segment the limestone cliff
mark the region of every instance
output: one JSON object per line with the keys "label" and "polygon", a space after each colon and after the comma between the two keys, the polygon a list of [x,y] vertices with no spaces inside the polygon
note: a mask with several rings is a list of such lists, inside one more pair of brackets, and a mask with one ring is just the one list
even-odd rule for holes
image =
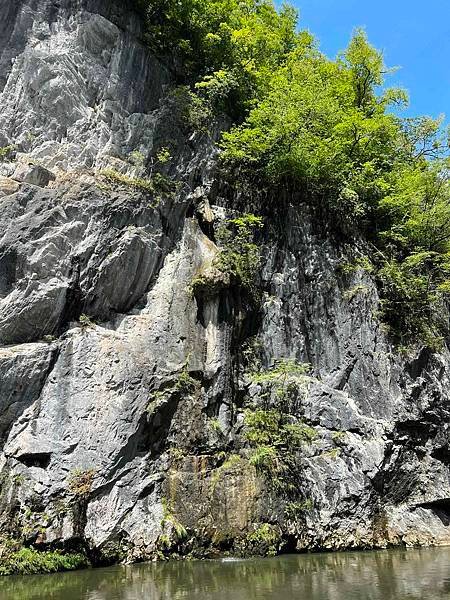
{"label": "limestone cliff", "polygon": [[[218,176],[215,133],[187,133],[174,114],[170,94],[175,84],[169,68],[151,54],[144,43],[139,15],[124,3],[101,0],[3,0],[0,7],[0,147],[14,147],[0,164],[0,521],[2,533],[42,546],[84,546],[96,560],[143,559],[160,553],[220,550],[244,551],[371,547],[393,544],[442,544],[450,542],[449,425],[449,354],[422,350],[408,360],[395,353],[377,316],[378,296],[370,274],[360,268],[343,273],[342,265],[355,258],[347,249],[305,203],[282,197],[276,209],[258,205],[252,193],[234,193]],[[267,373],[281,359],[310,365],[310,370],[290,383],[288,409],[292,424],[300,424],[309,433],[289,458],[282,491],[252,463],[244,416],[248,406],[273,406],[277,399],[269,384],[248,377],[255,369]],[[262,256],[257,304],[236,283],[226,279],[203,294],[194,294],[192,282],[211,265],[217,253],[217,229],[225,217],[253,211],[265,219],[257,240]],[[145,178],[159,148],[170,146],[171,158],[162,174],[176,184],[168,191],[132,184]],[[125,175],[111,177],[105,169]]]}

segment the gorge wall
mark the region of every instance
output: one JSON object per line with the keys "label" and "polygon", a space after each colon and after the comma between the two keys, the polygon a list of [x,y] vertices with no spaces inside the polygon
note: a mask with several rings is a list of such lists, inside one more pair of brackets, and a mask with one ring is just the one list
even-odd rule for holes
{"label": "gorge wall", "polygon": [[[342,267],[365,249],[343,245],[308,205],[280,198],[279,209],[258,207],[251,192],[230,193],[217,167],[217,133],[186,133],[175,117],[170,93],[175,84],[169,68],[146,49],[139,15],[124,3],[101,0],[3,0],[0,9],[0,147],[15,146],[10,158],[0,163],[0,532],[41,547],[84,547],[98,560],[139,560],[169,553],[359,548],[450,543],[449,353],[434,354],[425,348],[406,358],[397,355],[377,317],[378,295],[370,274],[360,268],[344,273]],[[254,369],[269,373],[278,360],[309,364],[308,372],[289,380],[288,409],[291,422],[305,428],[305,438],[292,453],[277,485],[250,460],[252,449],[245,432],[245,410],[277,403],[269,383],[248,376]],[[256,235],[261,254],[257,304],[238,285],[224,279],[199,296],[192,291],[195,278],[209,270],[218,251],[216,231],[225,218],[244,212],[261,214],[265,227]],[[128,184],[143,176],[159,148],[169,146],[172,157],[163,172],[178,184],[169,194]],[[123,181],[108,176],[106,169],[126,175]],[[143,157],[142,165],[131,161],[134,152]]]}

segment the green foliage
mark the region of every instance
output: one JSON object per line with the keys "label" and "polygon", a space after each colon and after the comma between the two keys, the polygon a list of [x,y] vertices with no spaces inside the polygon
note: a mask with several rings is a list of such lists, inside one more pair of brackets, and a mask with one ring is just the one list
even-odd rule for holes
{"label": "green foliage", "polygon": [[292,477],[298,481],[298,477],[295,473],[296,469],[295,462],[295,453],[306,443],[311,443],[317,436],[317,432],[312,428],[302,423],[291,422],[291,417],[276,410],[253,410],[247,409],[244,416],[245,432],[245,437],[252,449],[248,462],[255,467],[261,474],[265,475],[271,487],[283,493],[295,491],[295,484],[289,482]]}
{"label": "green foliage", "polygon": [[76,469],[71,472],[68,482],[68,490],[76,499],[85,500],[89,497],[93,483],[94,478],[96,473],[96,469],[88,469],[84,470],[80,469]]}
{"label": "green foliage", "polygon": [[204,98],[193,92],[188,85],[181,85],[174,88],[168,95],[165,105],[166,109],[171,116],[182,127],[192,131],[202,131],[206,132],[213,116],[212,113],[212,108]]}
{"label": "green foliage", "polygon": [[55,336],[51,335],[44,335],[43,337],[43,341],[48,344],[54,343],[53,342],[57,339]]}
{"label": "green foliage", "polygon": [[[299,363],[293,360],[282,359],[276,362],[274,368],[250,375],[251,382],[269,388],[271,407],[246,409],[244,413],[244,436],[251,448],[249,463],[264,476],[270,489],[289,502],[298,502],[302,497],[300,463],[299,451],[317,438],[316,430],[300,421],[289,413],[298,414],[298,401],[303,398],[304,386],[310,379],[310,365]],[[264,400],[268,394],[263,392],[259,396]]]}
{"label": "green foliage", "polygon": [[24,474],[14,474],[12,478],[12,483],[17,486],[20,486],[24,484],[26,480],[26,478]]}
{"label": "green foliage", "polygon": [[95,322],[88,315],[84,314],[81,314],[79,318],[79,322],[81,327],[86,329],[95,327]]}
{"label": "green foliage", "polygon": [[153,189],[160,189],[164,181],[168,184],[171,183],[169,179],[160,173],[153,174],[155,169],[164,165],[170,161],[172,157],[168,148],[167,147],[163,147],[158,150],[155,156],[151,158],[150,163],[150,183]]}
{"label": "green foliage", "polygon": [[253,242],[255,230],[263,226],[261,218],[251,214],[246,214],[234,219],[228,219],[222,224],[217,233],[217,238],[220,250],[210,267],[197,275],[191,283],[191,288],[194,295],[212,295],[224,286],[235,285],[240,287],[256,300],[257,293],[255,282],[255,278],[260,262],[260,254],[258,246]]}
{"label": "green foliage", "polygon": [[286,413],[292,412],[297,413],[299,406],[304,399],[308,389],[308,385],[311,380],[310,374],[311,365],[304,363],[299,363],[292,359],[278,359],[275,363],[273,367],[266,370],[260,370],[254,373],[250,373],[249,376],[251,383],[261,385],[263,389],[259,396],[269,404],[274,402],[280,410]]}
{"label": "green foliage", "polygon": [[368,286],[363,284],[357,284],[357,285],[344,292],[343,297],[343,298],[349,302],[351,302],[355,297],[359,296],[363,296],[368,294],[369,290]]}
{"label": "green foliage", "polygon": [[252,181],[258,178],[273,185],[293,185],[304,190],[309,200],[326,208],[333,216],[334,221],[346,235],[366,235],[376,248],[372,260],[375,264],[383,302],[382,313],[396,341],[434,344],[446,328],[440,314],[449,289],[448,274],[450,243],[450,198],[448,138],[441,130],[441,120],[427,117],[401,120],[390,108],[406,103],[406,95],[400,90],[382,88],[387,71],[380,52],[370,46],[363,30],[357,30],[347,50],[335,61],[328,60],[312,45],[298,45],[272,74],[267,83],[267,91],[255,105],[245,122],[223,135],[223,160],[225,165]]}
{"label": "green foliage", "polygon": [[192,393],[198,387],[198,382],[189,374],[187,362],[186,362],[178,377],[176,381],[175,387],[175,391],[184,394]]}
{"label": "green foliage", "polygon": [[275,448],[281,448],[294,449],[300,447],[303,442],[308,443],[312,441],[318,436],[314,429],[303,424],[287,422],[288,416],[274,409],[268,410],[255,409],[257,410],[246,409],[245,413],[245,417],[244,421],[246,426],[245,437],[253,446],[265,446]]}
{"label": "green foliage", "polygon": [[[420,158],[420,165],[404,165],[391,175],[392,189],[379,203],[379,214],[382,219],[383,227],[379,234],[385,256],[378,273],[382,294],[382,313],[399,343],[404,344],[410,341],[425,343],[435,349],[440,345],[441,335],[447,333],[447,326],[443,315],[450,288],[450,178],[448,170],[449,160],[436,160],[426,163]],[[421,153],[425,152],[421,146]]]}
{"label": "green foliage", "polygon": [[15,151],[15,146],[13,145],[7,145],[9,146],[0,147],[0,162],[9,162],[13,160]]}
{"label": "green foliage", "polygon": [[267,370],[251,374],[250,377],[251,381],[256,384],[263,383],[269,383],[284,386],[288,380],[294,380],[299,383],[302,383],[309,380],[309,378],[305,376],[311,372],[311,365],[307,363],[299,363],[293,359],[278,359],[273,367]]}
{"label": "green foliage", "polygon": [[230,454],[219,468],[225,471],[236,466],[237,465],[241,463],[242,459],[241,455],[235,454]]}
{"label": "green foliage", "polygon": [[36,539],[36,536],[45,535],[48,526],[51,520],[48,514],[35,510],[31,506],[35,506],[35,504],[32,500],[30,506],[24,506],[22,511],[21,518],[20,534],[22,541]]}
{"label": "green foliage", "polygon": [[170,447],[169,450],[169,455],[171,459],[174,463],[181,461],[185,458],[185,453],[182,448],[174,447]]}
{"label": "green foliage", "polygon": [[140,166],[142,167],[145,163],[145,157],[143,153],[137,150],[135,150],[130,153],[129,158],[129,162],[134,165],[136,166]]}
{"label": "green foliage", "polygon": [[263,523],[257,527],[254,531],[248,534],[245,541],[245,551],[254,554],[258,554],[266,556],[276,556],[280,550],[281,544],[281,536],[277,527],[267,523]]}
{"label": "green foliage", "polygon": [[350,275],[354,273],[359,270],[364,271],[369,274],[373,273],[374,269],[374,266],[369,257],[365,256],[361,256],[352,262],[343,262],[338,266],[338,270],[345,275]]}
{"label": "green foliage", "polygon": [[253,241],[255,231],[263,226],[262,218],[251,214],[246,214],[237,218],[227,220],[220,229],[217,235],[221,250],[217,260],[217,265],[220,270],[231,274],[233,278],[239,282],[243,287],[254,291],[254,285],[255,273],[259,267],[260,257],[260,253],[258,247]]}
{"label": "green foliage", "polygon": [[[102,169],[99,173],[110,185],[112,184],[126,187],[138,191],[154,195],[159,199],[166,197],[173,197],[179,187],[178,183],[172,180],[163,174],[158,172],[151,175],[151,179],[137,178],[130,177],[113,169]],[[160,162],[155,160],[154,166]]]}
{"label": "green foliage", "polygon": [[429,164],[418,166],[403,165],[390,175],[390,181],[391,187],[379,203],[379,212],[383,219],[384,228],[379,234],[386,246],[392,245],[404,255],[418,250],[441,253],[449,252],[450,224],[450,176],[448,170],[450,164],[446,159]]}
{"label": "green foliage", "polygon": [[201,97],[223,109],[238,114],[260,91],[273,70],[283,62],[287,53],[295,46],[300,35],[296,31],[297,14],[292,7],[284,5],[278,12],[270,0],[139,0],[138,5],[147,17],[148,42],[156,51],[174,54],[182,65],[185,78],[197,78],[198,84],[197,89]]}
{"label": "green foliage", "polygon": [[285,443],[282,428],[283,415],[276,410],[255,410],[247,409],[244,415],[244,421],[246,429],[245,434],[246,439],[253,445],[276,446],[281,446]]}
{"label": "green foliage", "polygon": [[153,184],[148,180],[140,178],[133,178],[119,172],[113,169],[102,169],[99,174],[111,183],[115,183],[121,185],[127,186],[137,190],[144,191],[149,193],[153,193],[154,189]]}
{"label": "green foliage", "polygon": [[[305,443],[311,443],[317,436],[317,431],[303,423],[299,422],[289,414],[291,406],[297,411],[299,398],[303,398],[304,386],[309,380],[310,365],[297,362],[291,359],[279,359],[271,369],[251,374],[250,378],[251,382],[269,388],[272,400],[275,404],[276,408],[257,408],[247,409],[244,414],[245,436],[252,449],[249,461],[257,470],[271,478],[271,482],[274,487],[286,487],[286,470],[292,469],[295,462],[294,455]],[[268,392],[260,394],[263,399],[267,397]]]}
{"label": "green foliage", "polygon": [[294,423],[288,423],[284,425],[284,429],[287,440],[287,445],[294,448],[298,447],[304,443],[310,443],[314,441],[317,437],[317,433],[315,429],[304,424]]}
{"label": "green foliage", "polygon": [[[442,131],[442,118],[421,117],[401,119],[396,109],[408,103],[404,90],[385,87],[385,76],[392,71],[385,66],[382,54],[370,45],[363,29],[356,30],[347,49],[333,61],[322,55],[310,33],[298,31],[296,11],[286,4],[277,10],[271,0],[134,0],[147,21],[148,43],[157,51],[171,54],[182,72],[181,85],[173,90],[168,102],[178,106],[174,112],[185,125],[196,130],[206,130],[217,114],[226,112],[235,124],[222,138],[222,162],[231,175],[250,189],[272,189],[275,199],[280,189],[295,188],[297,196],[322,209],[332,224],[349,238],[367,237],[374,248],[369,267],[376,275],[383,303],[381,313],[398,344],[419,343],[435,345],[449,329],[440,316],[449,293],[448,260],[450,249],[449,133]],[[225,248],[214,265],[248,285],[258,253],[248,236],[240,248]],[[200,274],[193,287],[206,290],[211,282]],[[127,181],[110,174],[115,179],[139,188],[142,182]]]}
{"label": "green foliage", "polygon": [[187,530],[176,517],[170,503],[166,498],[162,498],[163,516],[161,523],[162,528],[168,530],[165,535],[167,542],[167,547],[169,547],[171,541],[178,542],[183,541],[187,536]]}
{"label": "green foliage", "polygon": [[384,68],[381,55],[368,44],[364,31],[358,30],[346,52],[336,61],[327,60],[313,45],[301,46],[292,51],[283,65],[272,74],[266,96],[252,111],[244,124],[224,134],[224,161],[229,164],[238,164],[242,170],[248,168],[274,183],[288,179],[304,186],[310,196],[327,202],[341,220],[361,218],[367,215],[383,181],[378,181],[388,156],[397,152],[398,118],[385,110],[403,96],[392,91],[377,97],[374,86],[382,82]]}
{"label": "green foliage", "polygon": [[157,152],[156,157],[158,163],[161,164],[165,164],[170,161],[172,157],[168,148],[164,147]]}
{"label": "green foliage", "polygon": [[323,452],[322,455],[323,457],[327,457],[333,460],[336,460],[340,455],[342,451],[341,448],[334,448]]}
{"label": "green foliage", "polygon": [[198,381],[191,377],[188,370],[188,361],[177,375],[173,381],[166,387],[152,393],[147,410],[148,414],[153,414],[160,406],[168,401],[173,397],[180,396],[185,396],[194,393],[198,386]]}
{"label": "green foliage", "polygon": [[331,436],[333,441],[336,443],[339,443],[345,440],[347,435],[348,434],[344,431],[335,431],[337,432],[333,432],[332,436]]}
{"label": "green foliage", "polygon": [[381,305],[383,318],[390,324],[392,334],[401,346],[407,346],[410,342],[424,343],[434,350],[439,350],[443,340],[438,331],[446,331],[444,298],[448,296],[450,291],[447,287],[447,283],[450,273],[446,264],[447,256],[434,253],[417,253],[412,254],[402,261],[392,258],[383,265],[378,272],[378,276],[383,294]]}
{"label": "green foliage", "polygon": [[306,499],[301,501],[293,502],[288,502],[285,507],[285,513],[287,518],[295,520],[301,516],[306,512],[310,511],[314,508],[314,504],[311,498]]}
{"label": "green foliage", "polygon": [[211,418],[208,423],[210,427],[213,431],[219,435],[223,435],[223,431],[220,422],[218,418]]}
{"label": "green foliage", "polygon": [[278,452],[273,446],[259,445],[253,450],[248,462],[257,469],[260,473],[271,474],[276,473],[278,466]]}
{"label": "green foliage", "polygon": [[39,551],[32,548],[24,548],[14,551],[6,551],[2,548],[0,564],[0,575],[27,575],[45,573],[53,573],[63,571],[68,571],[83,568],[89,566],[89,562],[84,555],[72,553],[67,554],[57,551]]}
{"label": "green foliage", "polygon": [[434,119],[428,116],[421,116],[414,118],[406,118],[401,121],[402,135],[402,143],[404,155],[406,159],[412,158],[414,160],[425,158],[430,158],[440,160],[443,154],[445,154],[448,148],[448,133],[444,135],[442,129],[442,124],[445,118],[441,115],[438,119]]}

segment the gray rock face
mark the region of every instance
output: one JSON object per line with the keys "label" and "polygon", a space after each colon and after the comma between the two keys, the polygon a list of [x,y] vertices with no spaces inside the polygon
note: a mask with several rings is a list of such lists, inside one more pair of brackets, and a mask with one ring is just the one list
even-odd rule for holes
{"label": "gray rock face", "polygon": [[1,145],[13,144],[20,150],[50,168],[98,167],[108,163],[108,157],[125,157],[135,150],[142,151],[146,156],[151,153],[154,141],[153,110],[157,107],[165,85],[169,83],[168,73],[139,41],[142,33],[138,15],[118,2],[92,1],[79,4],[66,0],[57,3],[47,0],[41,2],[6,0],[2,5],[2,26],[5,30],[0,37],[0,92],[1,108],[0,119]]}
{"label": "gray rock face", "polygon": [[[16,145],[16,162],[0,164],[0,523],[2,530],[36,543],[71,543],[80,539],[93,551],[131,560],[152,556],[170,543],[192,550],[195,539],[221,547],[229,539],[242,539],[264,521],[277,530],[289,548],[332,548],[449,543],[450,499],[449,470],[450,353],[432,354],[424,349],[407,361],[395,354],[376,315],[379,297],[370,275],[360,269],[344,277],[338,268],[349,256],[308,208],[287,203],[276,220],[266,214],[266,227],[258,242],[262,246],[261,307],[256,307],[226,277],[199,298],[191,285],[200,274],[215,272],[211,265],[218,251],[212,232],[224,215],[234,214],[235,200],[251,212],[250,199],[219,198],[215,178],[216,149],[210,136],[187,135],[168,112],[169,71],[144,48],[139,16],[119,2],[93,1],[5,0],[0,7],[0,145]],[[315,430],[314,439],[293,454],[295,478],[297,516],[290,515],[286,499],[274,494],[269,482],[252,465],[243,428],[244,407],[267,403],[267,389],[249,379],[249,347],[266,370],[281,358],[310,364],[312,372],[297,386],[291,416]],[[179,184],[167,194],[137,185],[130,177],[145,175],[145,165],[159,147],[168,146],[173,157],[168,172]],[[103,166],[128,174],[128,179],[106,177]],[[144,156],[139,168],[129,158],[135,150]]]}
{"label": "gray rock face", "polygon": [[41,187],[45,187],[52,181],[56,179],[52,172],[39,165],[35,165],[31,163],[27,164],[22,163],[17,166],[11,178],[19,182],[27,183]]}

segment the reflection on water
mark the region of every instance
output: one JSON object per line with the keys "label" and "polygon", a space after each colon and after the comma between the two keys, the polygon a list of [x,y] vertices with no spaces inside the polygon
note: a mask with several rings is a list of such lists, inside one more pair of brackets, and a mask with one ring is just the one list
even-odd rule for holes
{"label": "reflection on water", "polygon": [[53,575],[4,578],[0,580],[0,600],[275,600],[425,600],[450,599],[450,548],[438,549],[381,551],[369,553],[345,553],[283,556],[278,558],[231,561],[204,561],[156,563],[100,569]]}

